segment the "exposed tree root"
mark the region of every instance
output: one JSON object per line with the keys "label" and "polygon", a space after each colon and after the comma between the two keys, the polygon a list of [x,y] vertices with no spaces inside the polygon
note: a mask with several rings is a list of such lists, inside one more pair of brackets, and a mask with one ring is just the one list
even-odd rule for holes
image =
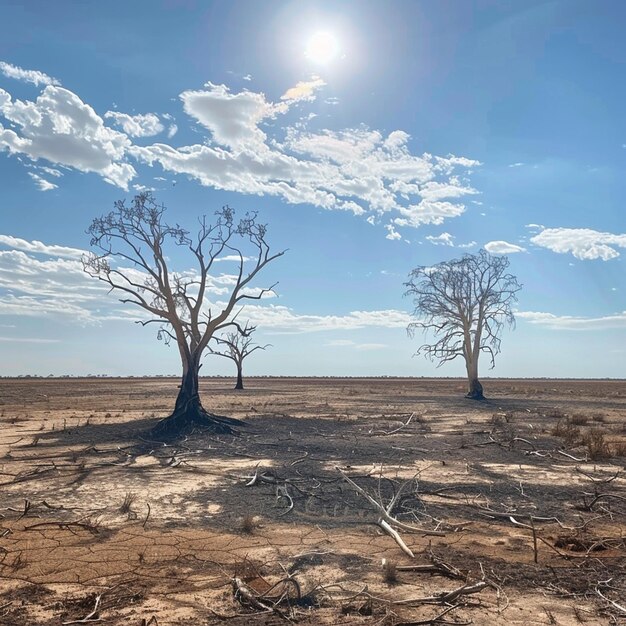
{"label": "exposed tree root", "polygon": [[200,406],[176,411],[169,416],[160,420],[149,432],[149,438],[158,441],[174,439],[189,433],[193,430],[204,430],[216,434],[239,435],[237,428],[245,427],[246,423],[238,419],[209,413]]}

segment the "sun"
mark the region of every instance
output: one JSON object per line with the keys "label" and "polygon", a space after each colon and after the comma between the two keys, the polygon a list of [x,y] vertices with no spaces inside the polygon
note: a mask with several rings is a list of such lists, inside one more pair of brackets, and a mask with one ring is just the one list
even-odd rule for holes
{"label": "sun", "polygon": [[331,33],[327,31],[318,31],[311,36],[307,43],[305,51],[305,56],[314,63],[323,64],[327,64],[336,58],[339,52],[339,44],[337,38]]}

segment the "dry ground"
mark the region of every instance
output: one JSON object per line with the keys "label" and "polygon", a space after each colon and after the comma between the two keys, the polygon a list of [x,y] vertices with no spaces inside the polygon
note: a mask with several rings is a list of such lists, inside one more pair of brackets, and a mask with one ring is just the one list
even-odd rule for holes
{"label": "dry ground", "polygon": [[[253,624],[464,624],[626,624],[626,381],[485,380],[486,404],[463,399],[463,381],[415,379],[248,379],[245,392],[234,392],[228,379],[203,380],[204,405],[215,412],[246,419],[249,425],[238,439],[197,433],[172,446],[148,441],[141,434],[173,405],[177,381],[168,379],[0,380],[0,624],[15,626],[101,623],[106,625]],[[391,516],[424,532],[410,532],[394,525],[415,556],[411,559],[380,526],[377,509],[344,476],[384,505],[397,495]],[[412,565],[429,565],[434,572],[402,569]],[[473,590],[477,593],[442,596],[443,592]],[[234,578],[246,585],[233,595]],[[256,607],[245,601],[247,588]]]}

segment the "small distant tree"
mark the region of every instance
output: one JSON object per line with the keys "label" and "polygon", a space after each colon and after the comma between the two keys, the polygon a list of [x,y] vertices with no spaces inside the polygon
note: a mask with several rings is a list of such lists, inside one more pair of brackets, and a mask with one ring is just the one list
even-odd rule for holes
{"label": "small distant tree", "polygon": [[[266,238],[266,226],[258,222],[256,213],[247,213],[237,222],[233,209],[226,207],[216,212],[214,223],[209,223],[205,217],[200,218],[198,232],[194,237],[183,227],[166,223],[164,219],[165,207],[157,203],[150,193],[140,193],[127,205],[124,200],[114,203],[114,210],[107,215],[94,219],[88,230],[94,252],[82,258],[85,271],[123,295],[120,302],[136,306],[149,314],[148,318],[138,322],[145,326],[152,323],[159,324],[158,337],[167,343],[174,342],[179,349],[182,365],[182,377],[179,391],[172,414],[158,423],[152,431],[155,436],[174,436],[194,426],[205,426],[216,432],[231,433],[241,421],[209,413],[203,408],[199,395],[199,372],[204,351],[216,333],[232,326],[245,334],[235,319],[241,305],[250,299],[257,300],[275,287],[251,290],[251,284],[264,267],[285,252],[271,254]],[[219,286],[228,286],[229,294],[219,296],[224,304],[216,305],[209,301],[214,263],[223,255],[232,256],[237,266],[237,271]],[[188,253],[195,265],[193,271],[177,272],[170,268],[171,245]]]}
{"label": "small distant tree", "polygon": [[501,350],[501,332],[505,324],[512,327],[515,321],[512,306],[521,287],[515,276],[506,272],[510,262],[506,256],[493,256],[481,249],[476,255],[468,254],[459,259],[443,262],[431,267],[418,267],[410,273],[405,295],[413,297],[415,322],[410,323],[407,330],[411,337],[418,330],[434,334],[434,342],[421,344],[416,354],[423,354],[432,360],[438,361],[438,367],[459,357],[464,358],[468,379],[468,398],[483,399],[483,388],[478,377],[478,362],[481,351],[489,354],[491,367],[495,367],[495,357]]}
{"label": "small distant tree", "polygon": [[257,350],[265,350],[271,344],[261,345],[255,343],[251,335],[256,331],[256,327],[247,326],[243,329],[230,332],[222,337],[215,337],[214,339],[217,344],[221,346],[221,350],[212,349],[211,352],[216,355],[230,359],[235,362],[237,369],[237,379],[235,389],[240,390],[244,389],[242,376],[243,362],[250,354]]}

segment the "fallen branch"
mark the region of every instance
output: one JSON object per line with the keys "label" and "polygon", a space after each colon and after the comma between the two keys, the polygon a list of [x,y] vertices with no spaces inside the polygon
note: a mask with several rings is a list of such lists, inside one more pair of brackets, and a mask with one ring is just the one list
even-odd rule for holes
{"label": "fallen branch", "polygon": [[371,436],[385,436],[392,435],[398,432],[409,425],[416,413],[412,413],[407,420],[407,421],[402,423],[399,427],[389,431],[374,431],[370,430],[368,434]]}
{"label": "fallen branch", "polygon": [[400,529],[425,535],[434,536],[445,536],[445,532],[439,531],[431,530],[413,526],[402,522],[393,517],[390,512],[397,501],[398,497],[404,486],[403,486],[392,500],[391,504],[386,508],[369,494],[338,467],[334,467],[346,481],[360,494],[368,500],[376,509],[381,514],[381,519],[400,528]]}
{"label": "fallen branch", "polygon": [[478,593],[490,585],[484,581],[480,581],[473,584],[467,584],[450,591],[444,591],[434,595],[408,599],[404,600],[394,601],[393,604],[404,605],[429,604],[436,603],[449,603],[462,596]]}
{"label": "fallen branch", "polygon": [[402,550],[406,554],[411,558],[415,558],[415,555],[402,539],[398,532],[391,527],[388,522],[384,519],[380,519],[377,524],[388,534],[393,538]]}

